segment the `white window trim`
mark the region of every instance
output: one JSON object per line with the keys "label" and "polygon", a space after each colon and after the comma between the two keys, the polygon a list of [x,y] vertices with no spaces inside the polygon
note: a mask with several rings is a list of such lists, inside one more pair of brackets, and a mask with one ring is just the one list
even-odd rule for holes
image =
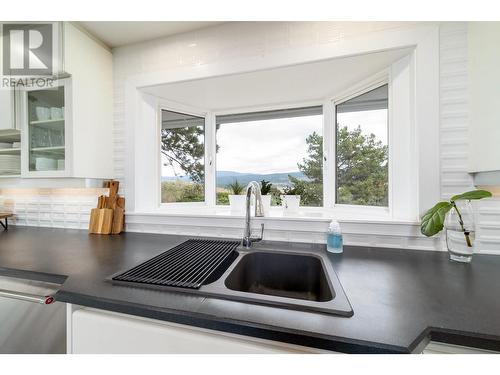
{"label": "white window trim", "polygon": [[[331,208],[337,211],[347,214],[354,214],[358,213],[361,215],[369,212],[379,216],[386,216],[391,217],[393,204],[392,200],[393,182],[390,171],[392,167],[391,152],[391,148],[393,140],[390,137],[392,124],[390,120],[392,111],[390,91],[391,89],[390,69],[385,69],[361,81],[333,97],[329,98],[329,104],[332,108],[331,119],[329,125],[331,129],[330,139],[327,146],[332,157],[326,159],[325,164],[328,163],[328,168],[331,172],[330,182],[331,188],[324,192],[329,195],[327,198]],[[388,85],[389,94],[388,97],[388,125],[387,129],[388,135],[388,166],[389,170],[388,177],[388,207],[342,204],[336,203],[336,132],[336,106],[356,97],[387,84]],[[324,164],[324,171],[326,169]]]}
{"label": "white window trim", "polygon": [[[171,208],[176,209],[181,209],[184,207],[198,208],[207,206],[206,205],[208,194],[211,190],[207,183],[207,172],[210,168],[207,164],[207,152],[210,147],[209,142],[207,142],[207,135],[209,112],[199,109],[166,100],[160,99],[157,105],[156,135],[155,139],[157,160],[157,178],[155,182],[156,190],[155,198],[156,204],[154,205],[162,209],[167,209]],[[205,202],[179,202],[163,203],[161,200],[161,178],[162,176],[161,149],[160,145],[161,141],[162,115],[163,110],[181,113],[198,117],[205,119],[204,132],[204,142],[205,146],[204,163],[205,178],[204,179],[204,186]]]}
{"label": "white window trim", "polygon": [[[215,177],[217,169],[216,140],[216,126],[215,121],[216,117],[225,115],[267,111],[280,110],[299,108],[322,106],[324,111],[324,102],[320,99],[315,101],[309,101],[297,102],[275,105],[271,105],[247,107],[242,107],[234,109],[217,111],[212,113],[213,117],[213,124],[214,142],[213,153],[211,156],[214,161],[213,169],[214,183],[216,185]],[[213,205],[209,206],[220,210],[221,211],[225,210],[230,206],[224,205],[216,205],[215,187],[214,189],[213,198]],[[320,207],[313,207],[305,206],[300,208],[318,212],[326,206]],[[283,210],[281,207],[271,207],[270,213],[276,215]],[[323,120],[324,118],[324,113],[323,114]]]}
{"label": "white window trim", "polygon": [[[143,87],[223,75],[248,72],[357,54],[375,52],[386,49],[414,46],[415,50],[410,59],[412,63],[410,69],[411,92],[409,100],[411,113],[407,122],[411,124],[410,130],[411,140],[410,151],[414,152],[406,178],[412,193],[411,211],[418,214],[408,217],[400,212],[393,212],[393,217],[385,221],[396,224],[400,222],[417,222],[419,213],[439,199],[439,168],[435,168],[439,160],[439,144],[438,129],[439,109],[438,105],[439,89],[438,85],[439,71],[439,25],[426,25],[405,30],[381,32],[355,39],[344,48],[310,48],[295,51],[294,55],[276,53],[264,57],[257,63],[243,59],[232,62],[215,63],[202,70],[169,68],[158,72],[128,76],[124,82],[125,124],[128,150],[124,164],[125,193],[129,200],[128,206],[130,215],[141,212],[168,216],[173,213],[155,205],[153,188],[158,190],[158,184],[145,187],[143,181],[152,181],[158,176],[156,164],[158,159],[153,143],[156,139],[153,134],[156,129],[144,125],[157,115],[156,107],[151,104],[159,98],[148,95],[141,91]],[[409,194],[395,194],[395,198],[400,202]],[[208,206],[207,215],[221,215]],[[198,211],[191,216],[195,217],[203,215],[203,211]],[[370,220],[360,218],[369,228]],[[390,101],[394,102],[392,94],[390,92]],[[394,160],[390,154],[389,159]]]}
{"label": "white window trim", "polygon": [[[394,133],[393,129],[392,82],[391,69],[388,68],[362,80],[334,96],[328,96],[322,100],[298,102],[274,105],[235,108],[226,110],[212,111],[199,109],[164,100],[159,100],[157,112],[157,136],[158,174],[156,199],[159,209],[168,213],[191,212],[208,212],[214,214],[230,215],[229,206],[216,204],[216,167],[217,162],[216,145],[216,117],[222,115],[296,108],[323,105],[323,146],[324,150],[323,171],[323,207],[301,207],[298,217],[318,217],[331,216],[339,218],[376,218],[382,220],[390,220],[394,218],[393,211],[394,203],[393,198],[394,184],[398,181],[394,173],[393,163],[394,153],[392,143],[399,141],[390,136]],[[335,106],[386,84],[388,85],[389,95],[388,104],[388,132],[389,158],[388,207],[340,204],[335,203],[336,174],[335,155],[336,132],[335,119]],[[161,110],[170,110],[205,118],[205,202],[189,202],[161,203],[161,159],[160,142]],[[272,217],[279,217],[283,216],[281,207],[271,207],[270,213]],[[405,199],[416,199],[407,194],[403,194]],[[403,220],[412,217],[412,213],[408,213]]]}

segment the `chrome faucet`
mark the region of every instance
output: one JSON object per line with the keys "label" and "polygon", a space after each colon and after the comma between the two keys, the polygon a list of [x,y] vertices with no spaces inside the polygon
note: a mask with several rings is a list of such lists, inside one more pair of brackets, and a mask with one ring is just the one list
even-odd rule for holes
{"label": "chrome faucet", "polygon": [[260,241],[263,237],[264,225],[262,222],[261,227],[261,233],[259,238],[251,238],[251,220],[250,207],[252,191],[255,197],[255,217],[264,217],[262,201],[260,184],[255,181],[251,181],[246,188],[246,206],[245,227],[242,241],[242,245],[246,248],[250,248],[252,243]]}

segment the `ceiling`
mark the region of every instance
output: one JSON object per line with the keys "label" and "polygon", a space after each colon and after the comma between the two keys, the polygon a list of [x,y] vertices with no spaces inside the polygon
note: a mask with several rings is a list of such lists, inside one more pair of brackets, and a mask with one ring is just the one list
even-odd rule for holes
{"label": "ceiling", "polygon": [[390,66],[394,62],[410,53],[411,48],[407,48],[333,59],[317,62],[260,71],[165,84],[143,88],[144,92],[178,103],[201,109],[218,111],[262,106],[270,106],[280,104],[289,104],[320,100],[337,95],[350,87]]}
{"label": "ceiling", "polygon": [[223,23],[221,22],[205,22],[183,21],[149,21],[145,22],[139,21],[90,21],[84,22],[82,21],[77,23],[95,37],[111,48],[145,41],[158,38],[191,31]]}

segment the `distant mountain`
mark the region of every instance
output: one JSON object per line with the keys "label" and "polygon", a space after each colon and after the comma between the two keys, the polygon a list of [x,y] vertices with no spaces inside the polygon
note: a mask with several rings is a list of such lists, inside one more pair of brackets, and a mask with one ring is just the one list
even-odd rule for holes
{"label": "distant mountain", "polygon": [[245,174],[243,173],[232,171],[218,171],[217,174],[218,177],[234,176],[243,175]]}
{"label": "distant mountain", "polygon": [[225,187],[236,180],[240,183],[245,185],[252,181],[256,181],[260,182],[262,180],[270,181],[273,185],[289,185],[289,180],[288,176],[290,175],[293,177],[301,179],[308,179],[302,172],[294,171],[296,172],[275,173],[269,174],[252,174],[236,173],[228,171],[218,171],[217,174],[217,187]]}
{"label": "distant mountain", "polygon": [[[229,184],[237,180],[242,184],[247,184],[251,181],[259,181],[264,180],[269,181],[273,184],[278,186],[289,185],[289,175],[302,180],[309,180],[303,173],[298,171],[292,172],[265,174],[242,173],[233,171],[217,171],[217,187],[225,187]],[[191,180],[188,176],[176,177],[167,177],[163,176],[161,181],[174,181],[179,179],[186,182],[190,182]]]}

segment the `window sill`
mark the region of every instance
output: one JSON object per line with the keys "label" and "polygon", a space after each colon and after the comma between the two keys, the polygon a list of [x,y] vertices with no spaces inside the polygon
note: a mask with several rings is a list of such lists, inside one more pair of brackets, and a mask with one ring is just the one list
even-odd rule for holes
{"label": "window sill", "polygon": [[[326,239],[325,235],[330,219],[335,218],[340,222],[345,244],[350,245],[377,247],[388,247],[402,249],[438,250],[440,246],[439,237],[428,238],[421,235],[419,223],[411,220],[395,220],[388,215],[379,217],[373,216],[367,217],[340,215],[338,211],[333,215],[333,210],[308,208],[301,210],[296,216],[284,215],[281,210],[274,210],[269,217],[253,218],[252,225],[255,230],[261,222],[265,224],[264,239],[272,241],[303,242],[310,243],[325,243]],[[127,212],[126,230],[133,232],[173,234],[188,236],[201,236],[235,238],[241,238],[244,224],[244,215],[235,215],[230,213],[229,208],[211,208],[198,206],[191,209],[183,209],[168,207],[146,212]]]}
{"label": "window sill", "polygon": [[[281,207],[272,207],[268,216],[258,218],[258,220],[267,221],[296,221],[329,222],[333,219],[343,222],[364,223],[387,223],[413,225],[419,225],[419,222],[415,220],[395,220],[391,217],[389,209],[384,207],[372,207],[339,205],[334,208],[301,207],[297,213],[285,214]],[[155,211],[140,211],[129,213],[126,215],[153,216],[167,216],[197,218],[231,218],[244,220],[245,213],[233,213],[228,206],[223,206],[209,207],[203,204],[164,204]],[[252,218],[254,213],[252,208]]]}

